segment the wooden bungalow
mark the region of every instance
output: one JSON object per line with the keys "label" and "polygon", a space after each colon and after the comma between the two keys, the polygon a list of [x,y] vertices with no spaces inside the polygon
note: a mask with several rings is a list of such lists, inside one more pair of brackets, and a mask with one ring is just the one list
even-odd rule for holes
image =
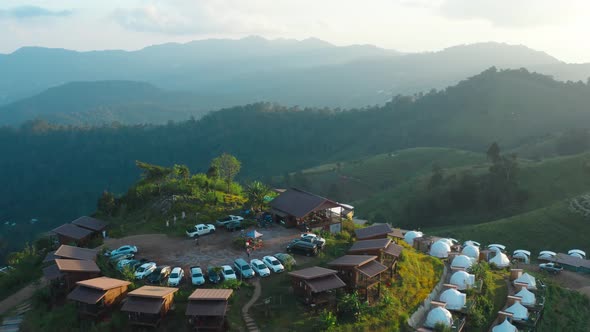
{"label": "wooden bungalow", "polygon": [[319,196],[310,193],[299,189],[292,188],[285,191],[270,202],[271,212],[275,221],[279,221],[284,223],[286,227],[308,227],[313,231],[328,231],[332,233],[340,233],[342,226],[342,215],[338,213],[334,213],[332,209],[343,206],[335,201]]}
{"label": "wooden bungalow", "polygon": [[97,318],[101,316],[122,300],[126,293],[131,282],[105,277],[96,278],[77,282],[77,286],[72,292],[68,294],[67,299],[74,301],[77,305],[78,311],[81,316],[89,316]]}
{"label": "wooden bungalow", "polygon": [[71,222],[71,224],[90,230],[98,234],[100,234],[106,228],[107,224],[107,223],[101,220],[94,218],[86,216],[83,216]]}
{"label": "wooden bungalow", "polygon": [[388,268],[390,272],[390,279],[394,275],[398,260],[403,250],[403,247],[395,243],[394,244],[390,238],[381,238],[377,239],[356,241],[348,251],[350,254],[359,255],[369,255],[378,256],[377,260]]}
{"label": "wooden bungalow", "polygon": [[393,230],[389,224],[385,223],[386,224],[378,224],[370,226],[363,228],[355,229],[355,233],[357,240],[381,239],[387,238],[389,233],[393,232]]}
{"label": "wooden bungalow", "polygon": [[315,266],[295,271],[289,272],[293,289],[295,295],[302,299],[305,304],[313,306],[323,305],[327,305],[335,302],[336,297],[335,291],[346,286],[346,285],[337,275],[338,271]]}
{"label": "wooden bungalow", "polygon": [[230,289],[196,289],[188,298],[188,304],[186,310],[186,314],[190,328],[194,331],[225,331],[229,328],[226,316],[228,305],[228,300],[234,291]]}
{"label": "wooden bungalow", "polygon": [[173,303],[174,293],[178,291],[178,288],[154,286],[143,286],[131,292],[129,292],[121,310],[128,313],[129,322],[134,325],[155,327],[159,325],[161,321],[172,307]]}
{"label": "wooden bungalow", "polygon": [[68,291],[76,286],[76,282],[93,278],[100,276],[100,269],[94,261],[84,260],[62,259],[55,259],[56,265],[58,269],[61,274],[65,284],[65,287]]}
{"label": "wooden bungalow", "polygon": [[334,260],[328,263],[328,266],[333,267],[338,271],[338,276],[346,283],[348,291],[355,291],[367,301],[371,302],[375,299],[380,297],[381,279],[381,274],[389,268],[378,262],[378,257],[369,255],[345,255]]}
{"label": "wooden bungalow", "polygon": [[52,230],[57,236],[60,244],[74,244],[78,246],[82,246],[87,243],[90,239],[93,231],[71,224],[64,224]]}
{"label": "wooden bungalow", "polygon": [[395,228],[387,235],[397,241],[403,241],[404,239],[404,234],[401,229],[397,228]]}

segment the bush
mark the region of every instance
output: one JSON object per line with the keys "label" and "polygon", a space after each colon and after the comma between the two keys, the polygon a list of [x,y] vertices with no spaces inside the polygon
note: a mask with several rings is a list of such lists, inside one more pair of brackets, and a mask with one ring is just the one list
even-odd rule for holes
{"label": "bush", "polygon": [[336,238],[340,240],[343,240],[347,242],[350,242],[352,237],[350,233],[348,231],[344,230],[341,231],[341,232],[336,235]]}

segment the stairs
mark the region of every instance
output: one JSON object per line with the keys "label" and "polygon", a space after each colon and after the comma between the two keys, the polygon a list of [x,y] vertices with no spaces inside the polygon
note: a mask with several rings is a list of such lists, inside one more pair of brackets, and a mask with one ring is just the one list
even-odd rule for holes
{"label": "stairs", "polygon": [[22,323],[24,315],[32,308],[30,302],[26,302],[16,307],[12,314],[4,318],[0,327],[0,332],[18,332],[20,329],[20,324]]}

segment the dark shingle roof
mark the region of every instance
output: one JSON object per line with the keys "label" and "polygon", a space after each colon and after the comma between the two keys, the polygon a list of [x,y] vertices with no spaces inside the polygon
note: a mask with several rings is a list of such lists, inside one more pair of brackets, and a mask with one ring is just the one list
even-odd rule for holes
{"label": "dark shingle roof", "polygon": [[60,272],[96,272],[96,273],[100,272],[100,269],[94,261],[84,260],[62,259],[55,259],[56,264]]}
{"label": "dark shingle roof", "polygon": [[395,243],[391,243],[384,251],[384,252],[393,256],[398,257],[400,256],[403,250],[403,247]]}
{"label": "dark shingle roof", "polygon": [[377,224],[379,225],[375,225],[355,230],[356,238],[359,240],[381,235],[385,237],[386,237],[388,233],[392,232],[392,227],[388,224]]}
{"label": "dark shingle roof", "polygon": [[93,233],[93,231],[83,228],[77,226],[72,224],[64,224],[52,230],[54,233],[76,240],[80,240],[85,238]]}
{"label": "dark shingle roof", "polygon": [[347,285],[336,275],[330,275],[323,277],[309,280],[305,280],[305,283],[311,288],[312,292],[316,293],[334,289],[345,287]]}
{"label": "dark shingle roof", "polygon": [[563,253],[558,253],[554,258],[548,259],[547,260],[553,262],[578,268],[578,267],[582,267],[588,269],[590,269],[590,260],[583,259],[578,257],[571,256]]}
{"label": "dark shingle roof", "polygon": [[376,261],[371,261],[357,268],[360,272],[370,278],[371,278],[387,270],[387,267]]}
{"label": "dark shingle roof", "polygon": [[107,225],[107,223],[101,220],[86,216],[83,216],[71,222],[72,224],[94,231],[102,231]]}
{"label": "dark shingle roof", "polygon": [[344,255],[328,263],[329,266],[360,266],[376,259],[377,259],[377,256],[367,255]]}
{"label": "dark shingle roof", "polygon": [[77,286],[72,292],[68,294],[67,299],[89,304],[93,304],[97,303],[100,299],[104,297],[107,292],[106,290],[100,290],[86,287],[82,286]]}
{"label": "dark shingle roof", "polygon": [[163,298],[149,298],[133,296],[128,296],[126,300],[121,309],[121,311],[132,312],[146,313],[151,314],[155,314],[159,313],[165,301]]}
{"label": "dark shingle roof", "polygon": [[376,239],[356,241],[353,245],[349,250],[349,252],[357,252],[361,251],[385,249],[391,243],[391,239],[387,238],[382,238],[384,239]]}
{"label": "dark shingle roof", "polygon": [[186,316],[225,316],[227,308],[227,300],[190,300],[187,306],[186,311]]}
{"label": "dark shingle roof", "polygon": [[401,229],[397,228],[396,227],[393,231],[388,234],[390,236],[396,238],[403,239],[404,237],[403,233],[402,233]]}
{"label": "dark shingle roof", "polygon": [[316,267],[312,267],[299,270],[295,271],[289,272],[289,275],[297,277],[304,279],[311,279],[323,277],[330,275],[336,274],[338,272],[337,271],[320,267],[314,266]]}
{"label": "dark shingle roof", "polygon": [[61,245],[58,249],[54,254],[57,258],[61,258],[83,260],[95,260],[99,250],[78,247],[67,245]]}
{"label": "dark shingle roof", "polygon": [[281,194],[270,202],[271,208],[295,217],[297,218],[301,218],[314,211],[333,208],[339,206],[339,204],[329,199],[306,192],[295,188],[291,188]]}

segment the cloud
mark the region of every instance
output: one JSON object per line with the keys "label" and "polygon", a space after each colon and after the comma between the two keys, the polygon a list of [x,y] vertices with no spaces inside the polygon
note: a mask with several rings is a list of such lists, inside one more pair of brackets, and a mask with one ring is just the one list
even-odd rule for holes
{"label": "cloud", "polygon": [[70,16],[73,12],[70,10],[51,10],[44,8],[36,6],[28,5],[23,5],[25,6],[20,6],[2,10],[0,8],[0,18],[8,18],[12,19],[21,20],[44,17],[63,17]]}
{"label": "cloud", "polygon": [[472,0],[446,0],[438,6],[438,13],[448,18],[463,20],[485,20],[498,27],[507,27],[511,28],[543,26],[559,24],[567,21],[578,14],[580,7],[584,7],[584,0],[569,0],[567,5],[559,1],[549,0],[480,0],[476,1]]}

